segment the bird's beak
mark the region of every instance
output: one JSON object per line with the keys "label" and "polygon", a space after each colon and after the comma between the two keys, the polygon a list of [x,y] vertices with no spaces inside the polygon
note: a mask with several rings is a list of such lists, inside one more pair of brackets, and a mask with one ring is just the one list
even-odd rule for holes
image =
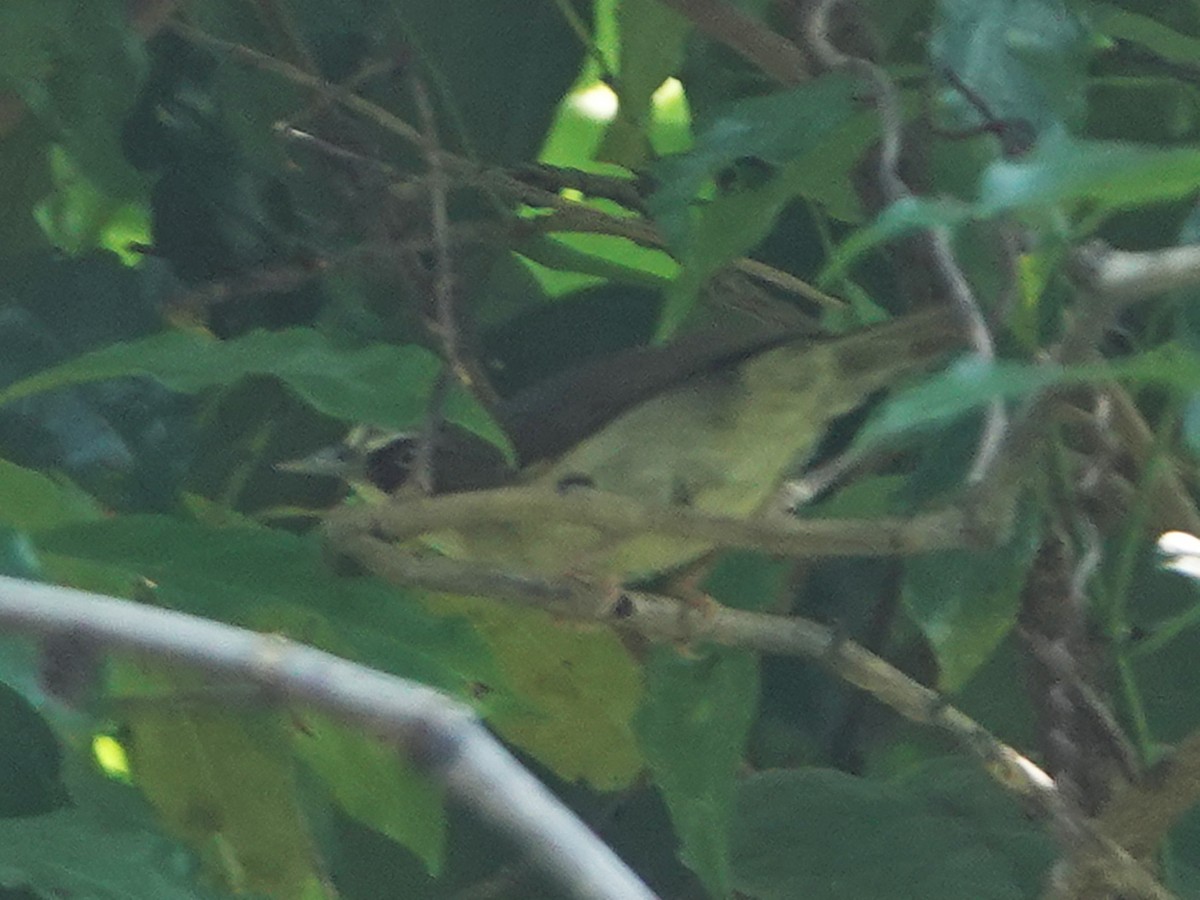
{"label": "bird's beak", "polygon": [[344,479],[350,474],[348,461],[342,445],[331,445],[320,449],[309,455],[276,463],[273,467],[279,471],[300,474],[331,477]]}

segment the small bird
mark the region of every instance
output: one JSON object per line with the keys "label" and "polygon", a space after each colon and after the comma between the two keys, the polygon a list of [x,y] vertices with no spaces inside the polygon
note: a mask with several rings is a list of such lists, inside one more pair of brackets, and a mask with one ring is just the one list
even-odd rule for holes
{"label": "small bird", "polygon": [[[508,468],[500,451],[461,429],[446,427],[433,443],[432,468],[435,494],[509,485],[543,486],[558,490],[577,485],[663,506],[682,505],[716,515],[748,517],[765,507],[785,477],[817,447],[830,424],[876,393],[927,367],[963,342],[951,313],[930,309],[834,339],[761,332],[735,335],[701,332],[664,347],[627,350],[561,374],[505,401],[495,413],[512,441],[520,467]],[[535,574],[585,572],[624,581],[642,579],[677,568],[703,555],[709,548],[699,541],[660,535],[612,535],[591,526],[549,522],[486,523],[425,536],[425,541],[447,555]],[[351,441],[289,468],[372,483],[377,494],[391,492],[406,479],[419,439],[415,436],[358,432]]]}

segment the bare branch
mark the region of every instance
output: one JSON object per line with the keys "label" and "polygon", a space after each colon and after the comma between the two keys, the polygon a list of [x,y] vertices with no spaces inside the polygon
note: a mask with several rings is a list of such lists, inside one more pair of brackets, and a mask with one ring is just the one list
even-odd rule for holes
{"label": "bare branch", "polygon": [[[534,605],[560,615],[609,624],[658,642],[685,643],[709,642],[775,654],[801,656],[822,663],[848,683],[855,685],[912,721],[940,728],[976,759],[994,780],[1032,805],[1042,815],[1057,823],[1068,821],[1074,828],[1073,845],[1079,855],[1067,874],[1072,886],[1085,875],[1101,877],[1104,884],[1120,885],[1131,899],[1164,900],[1170,896],[1124,848],[1095,830],[1088,821],[1069,818],[1064,799],[1049,776],[1018,751],[1000,741],[975,720],[944,702],[942,697],[832,629],[799,617],[773,615],[723,607],[713,602],[701,607],[673,598],[641,592],[613,591],[571,579],[547,580],[434,556],[414,556],[367,534],[341,531],[334,538],[335,547],[361,562],[374,573],[394,583],[460,593],[473,593]],[[1096,896],[1062,892],[1062,898]]]}
{"label": "bare branch", "polygon": [[1155,251],[1130,252],[1113,249],[1098,241],[1087,244],[1075,251],[1072,260],[1073,275],[1091,292],[1114,302],[1122,303],[1143,299],[1169,291],[1200,285],[1200,244],[1192,244]]}
{"label": "bare branch", "polygon": [[[808,41],[822,65],[830,69],[844,68],[861,76],[871,84],[881,123],[880,151],[877,180],[885,198],[890,205],[915,195],[900,176],[899,168],[902,149],[903,116],[895,85],[883,69],[869,60],[844,54],[832,42],[830,36],[830,14],[840,0],[818,0],[807,24]],[[928,250],[941,281],[966,329],[972,348],[979,359],[991,363],[996,358],[994,343],[975,294],[955,258],[949,230],[944,227],[932,227],[924,232]],[[967,480],[970,485],[980,483],[996,463],[1008,426],[1007,414],[1002,400],[995,399],[988,406],[983,429]]]}
{"label": "bare branch", "polygon": [[571,579],[542,579],[516,575],[508,571],[432,556],[414,556],[376,538],[361,534],[340,536],[334,545],[392,583],[458,593],[475,593],[545,609],[561,616],[606,623],[660,643],[714,643],[768,654],[805,657],[820,662],[845,681],[867,692],[909,720],[941,729],[981,762],[986,771],[1003,786],[1027,799],[1046,816],[1061,803],[1051,778],[1018,752],[997,739],[977,722],[945,702],[942,697],[831,628],[800,617],[776,615],[723,607],[713,601],[701,607],[675,598],[638,591],[617,591]]}
{"label": "bare branch", "polygon": [[1137,785],[1127,785],[1117,792],[1101,814],[1099,824],[1104,833],[1125,847],[1138,859],[1149,859],[1173,827],[1200,802],[1200,733],[1194,733],[1176,745],[1170,754]]}
{"label": "bare branch", "polygon": [[749,549],[796,558],[905,555],[989,543],[1006,526],[1006,521],[981,523],[974,512],[951,509],[904,518],[882,518],[871,520],[797,520],[780,516],[749,519],[713,515],[685,507],[661,507],[603,491],[589,490],[563,494],[553,489],[525,486],[466,492],[430,498],[395,498],[385,503],[338,508],[328,518],[331,535],[350,531],[385,534],[395,540],[406,540],[428,532],[471,525],[539,522],[590,526],[614,535],[655,534],[695,540],[714,549]]}
{"label": "bare branch", "polygon": [[778,82],[788,85],[797,85],[809,79],[810,75],[803,52],[795,45],[734,5],[723,0],[660,0],[663,4],[674,9],[688,19],[702,32],[712,39],[724,44]]}

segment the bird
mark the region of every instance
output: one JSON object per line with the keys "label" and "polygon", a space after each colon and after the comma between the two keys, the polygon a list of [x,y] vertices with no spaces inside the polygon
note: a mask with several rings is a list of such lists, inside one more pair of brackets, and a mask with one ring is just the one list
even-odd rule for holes
{"label": "bird", "polygon": [[[931,308],[834,338],[761,329],[697,332],[667,346],[634,348],[567,370],[500,403],[494,414],[511,439],[517,465],[509,465],[501,451],[457,426],[445,425],[433,439],[431,465],[433,494],[443,494],[505,486],[542,487],[566,494],[583,490],[608,492],[654,506],[684,507],[715,515],[745,518],[764,510],[785,478],[816,449],[831,424],[903,378],[918,373],[963,344],[961,331],[951,312]],[[536,575],[582,572],[622,582],[640,581],[681,568],[711,549],[699,540],[655,534],[616,535],[585,524],[538,521],[485,522],[423,536],[421,541],[448,556]],[[343,443],[288,466],[293,471],[332,475],[367,488],[378,501],[405,483],[422,437],[360,428]]]}

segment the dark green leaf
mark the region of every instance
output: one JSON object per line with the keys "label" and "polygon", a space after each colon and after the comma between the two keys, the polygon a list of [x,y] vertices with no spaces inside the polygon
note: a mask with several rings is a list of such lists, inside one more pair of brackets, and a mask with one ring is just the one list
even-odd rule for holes
{"label": "dark green leaf", "polygon": [[856,260],[874,248],[914,231],[939,227],[954,228],[970,219],[973,213],[972,206],[951,198],[922,198],[913,196],[903,198],[885,208],[875,220],[867,226],[857,230],[834,251],[817,282],[825,286],[836,283]]}
{"label": "dark green leaf", "polygon": [[[1088,34],[1081,20],[1065,0],[1004,0],[980,4],[970,0],[940,0],[929,50],[939,65],[949,69],[987,104],[994,119],[1024,120],[1037,134],[1055,125],[1078,123],[1082,117],[1089,52]],[[979,125],[979,114],[962,94],[950,87],[942,88],[942,99],[955,108],[964,126]]]}
{"label": "dark green leaf", "polygon": [[[441,366],[433,355],[420,348],[377,345],[355,350],[339,349],[310,329],[293,329],[277,332],[256,331],[237,339],[218,341],[188,332],[166,332],[138,342],[114,344],[24,379],[0,392],[0,405],[55,388],[133,375],[150,376],[174,391],[193,393],[209,387],[230,384],[251,374],[279,378],[316,409],[335,418],[401,429],[412,428],[423,420],[427,398]],[[499,427],[476,405],[457,399],[446,412],[449,420],[504,448],[508,443]]]}
{"label": "dark green leaf", "polygon": [[34,216],[34,208],[51,189],[52,185],[49,160],[50,140],[46,130],[31,117],[0,136],[0,244],[8,254],[17,254],[46,247],[46,239]]}
{"label": "dark green leaf", "polygon": [[[897,897],[920,897],[926,900],[1022,900],[1037,895],[1043,874],[1054,856],[1053,846],[1021,813],[1014,803],[975,773],[963,773],[961,764],[933,765],[899,785],[880,784],[830,770],[767,771],[744,780],[739,791],[734,856],[737,889],[761,900],[890,900]],[[958,772],[953,782],[943,781],[949,772]]]}
{"label": "dark green leaf", "polygon": [[[494,0],[488,3],[460,0],[389,0],[377,26],[393,42],[392,53],[408,47],[434,76],[429,80],[435,99],[447,111],[449,122],[443,133],[444,143],[490,161],[509,164],[527,161],[538,152],[562,95],[577,77],[585,48],[556,4],[530,4],[522,0]],[[586,23],[588,16],[582,4],[573,3],[576,15]]]}
{"label": "dark green leaf", "polygon": [[665,798],[682,845],[681,858],[698,875],[715,897],[731,897],[732,886],[729,855],[736,776],[743,756],[748,728],[756,715],[758,686],[757,663],[752,655],[741,650],[713,649],[696,659],[685,659],[671,648],[657,649],[646,666],[647,695],[635,721],[640,744],[656,781]]}
{"label": "dark green leaf", "polygon": [[919,429],[945,425],[996,398],[1010,399],[1035,393],[1052,385],[1069,381],[1095,380],[1112,371],[1078,369],[1066,370],[1057,366],[1005,362],[989,365],[972,358],[965,358],[938,375],[900,391],[888,400],[878,415],[872,418],[857,436],[855,446],[860,452]]}
{"label": "dark green leaf", "polygon": [[45,551],[119,566],[155,582],[159,600],[183,611],[262,628],[287,622],[298,640],[328,627],[363,661],[388,671],[466,694],[472,685],[497,683],[486,649],[467,625],[458,620],[433,618],[408,596],[371,578],[340,578],[327,566],[317,545],[280,531],[245,527],[217,528],[166,517],[129,516],[37,533],[36,544]]}
{"label": "dark green leaf", "polygon": [[144,46],[130,34],[125,5],[121,0],[99,0],[82,5],[56,0],[46,3],[21,2],[4,4],[0,16],[0,86],[15,91],[41,122],[67,147],[84,171],[101,189],[116,196],[128,196],[141,190],[141,179],[125,158],[120,145],[119,123],[132,104],[145,69]]}
{"label": "dark green leaf", "polygon": [[348,815],[404,846],[420,857],[431,874],[436,874],[442,865],[447,837],[442,792],[430,777],[419,773],[387,743],[325,717],[309,713],[303,716],[304,727],[293,731],[292,744],[299,757],[321,778],[337,803]]}
{"label": "dark green leaf", "polygon": [[1118,364],[1068,367],[1010,362],[985,364],[974,358],[964,358],[941,374],[896,393],[857,435],[855,447],[859,452],[919,429],[945,425],[995,399],[1011,400],[1031,395],[1055,385],[1093,383],[1116,379],[1130,382],[1163,385],[1190,392],[1200,383],[1200,354],[1175,344],[1167,344]]}
{"label": "dark green leaf", "polygon": [[903,601],[906,609],[932,647],[939,665],[939,689],[951,693],[959,690],[986,661],[1015,624],[1027,572],[1041,539],[1035,513],[1020,518],[1008,543],[1003,546],[983,551],[954,550],[914,557],[906,563]]}
{"label": "dark green leaf", "polygon": [[27,888],[40,896],[93,898],[97,900],[184,900],[222,896],[201,884],[194,861],[179,847],[160,834],[147,830],[116,826],[88,811],[64,809],[40,816],[0,821],[0,884],[12,888]]}
{"label": "dark green leaf", "polygon": [[663,160],[654,170],[660,186],[651,199],[651,210],[673,246],[686,246],[691,208],[702,188],[722,171],[744,159],[758,160],[770,166],[780,166],[797,159],[819,146],[826,137],[856,113],[854,95],[859,82],[846,76],[834,75],[824,77],[798,88],[731,104],[713,118],[698,134],[693,150]]}

